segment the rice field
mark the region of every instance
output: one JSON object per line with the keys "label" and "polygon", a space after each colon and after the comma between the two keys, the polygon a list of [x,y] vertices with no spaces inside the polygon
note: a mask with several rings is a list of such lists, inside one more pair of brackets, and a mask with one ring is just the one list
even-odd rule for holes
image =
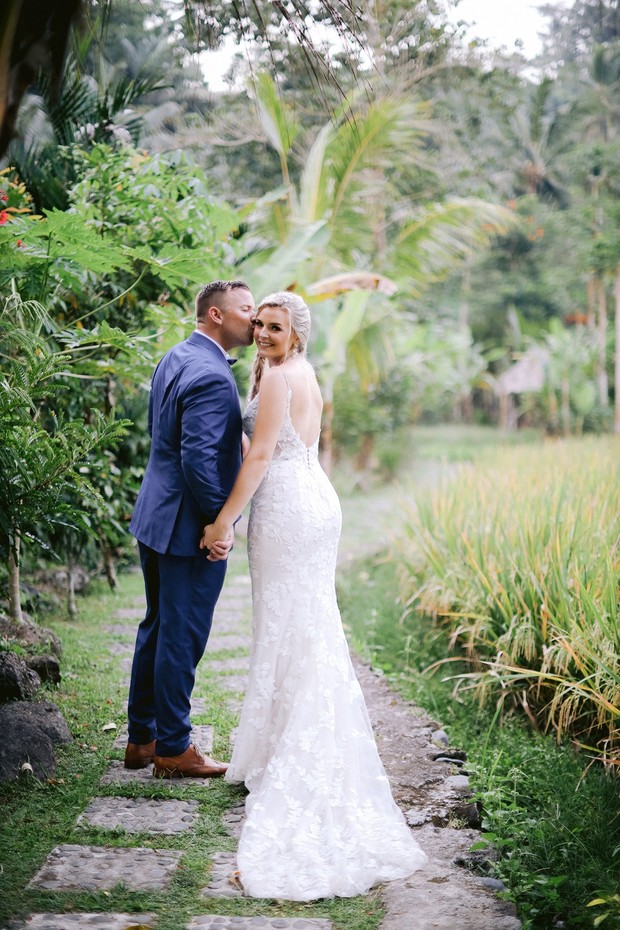
{"label": "rice field", "polygon": [[405,624],[413,622],[416,614],[430,619],[451,645],[451,654],[439,667],[449,677],[451,657],[467,658],[470,671],[455,677],[455,689],[474,688],[481,698],[519,706],[537,729],[555,730],[559,738],[568,738],[606,764],[620,768],[620,438],[594,437],[499,448],[484,453],[475,463],[458,465],[451,479],[432,492],[423,493],[409,511],[404,534],[397,546]]}

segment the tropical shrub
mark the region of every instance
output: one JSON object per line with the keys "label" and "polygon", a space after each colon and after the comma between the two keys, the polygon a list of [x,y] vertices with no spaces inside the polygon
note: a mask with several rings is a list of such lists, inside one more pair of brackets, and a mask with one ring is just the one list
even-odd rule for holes
{"label": "tropical shrub", "polygon": [[93,484],[84,473],[84,463],[99,452],[116,444],[128,422],[93,410],[89,421],[69,419],[62,410],[62,394],[65,389],[64,380],[72,367],[71,357],[62,349],[54,350],[40,332],[49,321],[44,309],[34,302],[24,303],[15,292],[0,308],[0,349],[3,359],[3,369],[0,386],[0,553],[9,570],[9,596],[12,617],[16,622],[21,619],[19,580],[19,554],[22,543],[29,542],[46,549],[45,537],[62,527],[76,533],[89,527],[87,510],[99,506],[99,496]]}
{"label": "tropical shrub", "polygon": [[[81,479],[72,487],[57,483],[55,500],[39,507],[34,534],[68,564],[99,557],[112,586],[115,582],[114,563],[127,542],[127,526],[146,459],[147,441],[145,420],[146,390],[154,362],[171,343],[183,338],[197,285],[224,275],[230,254],[224,241],[235,225],[234,213],[208,196],[203,174],[180,155],[150,158],[129,148],[118,151],[99,144],[87,152],[76,146],[73,155],[81,179],[70,193],[72,207],[68,211],[50,210],[43,216],[34,214],[24,188],[6,173],[2,180],[6,205],[0,221],[0,286],[6,295],[5,321],[14,315],[30,353],[22,365],[23,420],[37,425],[40,451],[52,435],[56,442],[69,423],[75,431],[75,464]],[[98,424],[129,417],[138,424],[130,436],[103,432]],[[89,434],[94,430],[102,440],[80,450],[78,424]],[[16,468],[31,470],[19,444],[14,447]],[[80,513],[80,520],[56,520],[53,514],[67,510]],[[42,372],[31,373],[28,366],[40,361]],[[8,549],[16,559],[19,551],[8,541]],[[11,357],[14,349],[9,345],[4,356]],[[69,610],[74,613],[70,593]]]}

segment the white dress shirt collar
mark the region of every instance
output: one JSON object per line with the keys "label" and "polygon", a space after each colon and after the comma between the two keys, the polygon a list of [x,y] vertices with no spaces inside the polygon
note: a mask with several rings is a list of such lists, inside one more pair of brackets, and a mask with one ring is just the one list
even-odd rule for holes
{"label": "white dress shirt collar", "polygon": [[230,358],[227,353],[225,349],[211,337],[205,333],[198,329],[196,329],[195,332],[207,339],[215,345],[222,353],[227,360]]}

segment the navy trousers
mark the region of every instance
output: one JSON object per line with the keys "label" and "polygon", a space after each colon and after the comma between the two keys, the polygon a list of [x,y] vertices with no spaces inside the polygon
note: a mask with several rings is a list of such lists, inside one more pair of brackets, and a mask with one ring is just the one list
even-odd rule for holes
{"label": "navy trousers", "polygon": [[197,667],[206,647],[215,606],[223,585],[227,566],[226,560],[209,562],[203,552],[193,558],[161,554],[139,542],[141,562],[145,583],[147,606],[145,618],[138,627],[128,700],[129,742],[143,744],[156,740],[156,754],[164,756],[179,755],[187,749],[190,741],[190,702]]}

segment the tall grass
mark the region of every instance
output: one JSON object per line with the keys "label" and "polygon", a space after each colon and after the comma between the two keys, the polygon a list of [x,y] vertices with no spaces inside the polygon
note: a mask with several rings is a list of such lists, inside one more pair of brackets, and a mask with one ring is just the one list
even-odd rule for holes
{"label": "tall grass", "polygon": [[610,765],[620,766],[620,633],[619,610],[620,554],[620,442],[612,437],[550,442],[537,447],[498,449],[485,455],[473,466],[460,466],[450,482],[418,501],[408,516],[405,535],[396,552],[401,565],[400,579],[407,612],[418,611],[433,618],[446,632],[452,645],[471,662],[471,673],[458,676],[459,687],[475,687],[483,700],[491,694],[518,702],[537,727],[555,729],[559,736],[567,735]]}

